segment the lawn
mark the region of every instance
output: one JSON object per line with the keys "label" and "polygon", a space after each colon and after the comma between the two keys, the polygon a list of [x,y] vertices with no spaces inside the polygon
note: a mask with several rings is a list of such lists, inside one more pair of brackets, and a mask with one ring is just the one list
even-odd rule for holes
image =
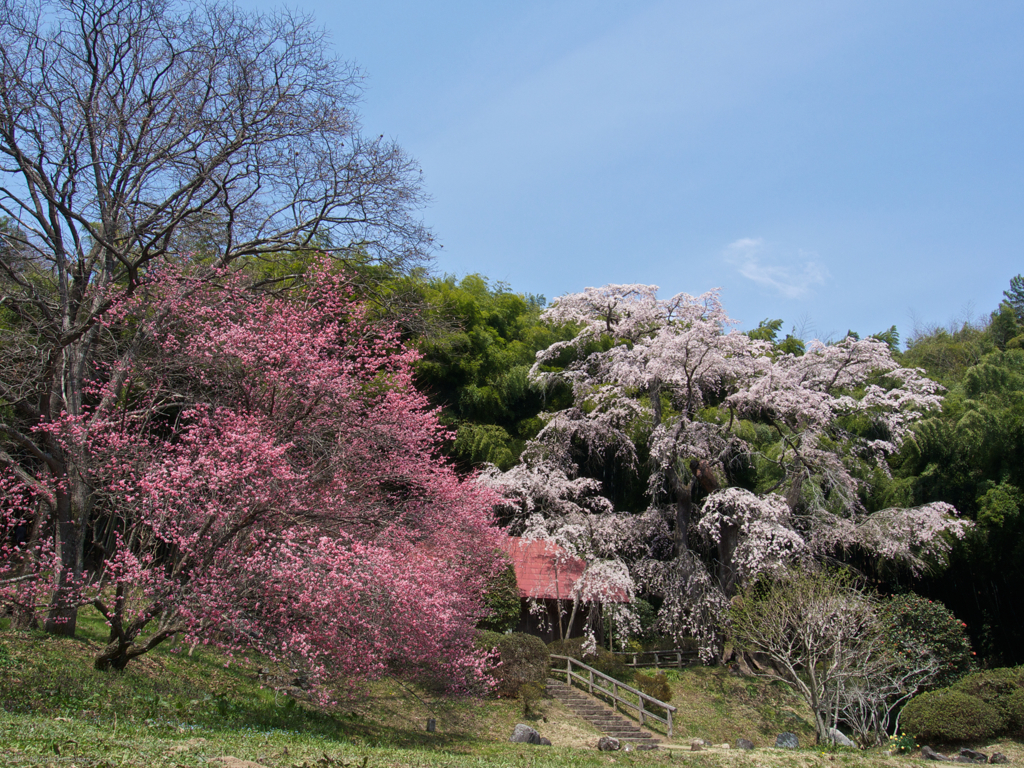
{"label": "lawn", "polygon": [[[483,765],[535,768],[566,766],[648,766],[686,764],[696,767],[853,766],[908,766],[908,757],[813,748],[809,715],[785,685],[735,675],[722,668],[700,668],[669,672],[676,714],[676,737],[668,747],[654,752],[601,753],[594,749],[599,733],[553,700],[543,700],[527,718],[519,701],[446,697],[443,692],[388,679],[359,687],[338,683],[335,706],[320,707],[310,701],[291,670],[262,659],[230,658],[214,649],[169,644],[131,663],[122,674],[93,671],[92,658],[105,639],[105,625],[85,611],[76,639],[61,639],[34,632],[15,632],[0,628],[0,766],[226,766],[219,758],[229,756],[273,768],[310,766],[458,768]],[[527,722],[553,741],[553,747],[510,744],[507,739],[516,722]],[[740,737],[750,738],[759,747],[751,752],[717,748],[691,753],[690,738],[703,738],[720,745]],[[807,748],[791,751],[770,749],[777,732],[796,732]],[[1013,742],[981,746],[985,752],[1002,751],[1015,765],[1024,762],[1024,748]],[[437,724],[434,732],[426,731],[429,718]]]}

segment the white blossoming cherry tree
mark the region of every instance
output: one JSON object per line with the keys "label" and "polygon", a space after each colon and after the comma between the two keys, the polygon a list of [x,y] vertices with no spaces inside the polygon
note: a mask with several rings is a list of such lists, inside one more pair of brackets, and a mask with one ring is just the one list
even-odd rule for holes
{"label": "white blossoming cherry tree", "polygon": [[[740,583],[793,562],[868,555],[919,572],[946,555],[952,537],[960,537],[967,525],[949,504],[935,503],[912,509],[871,509],[866,501],[873,474],[888,472],[887,457],[897,449],[915,420],[941,405],[940,387],[917,370],[901,368],[883,341],[848,337],[833,345],[814,341],[799,356],[737,331],[715,292],[658,299],[656,285],[610,285],[560,297],[542,316],[550,323],[576,325],[576,336],[539,352],[531,376],[542,384],[561,380],[572,386],[573,406],[545,416],[547,423],[524,453],[522,464],[504,473],[490,468],[483,481],[503,491],[510,503],[506,514],[521,531],[557,541],[584,527],[591,544],[572,550],[587,559],[619,562],[627,568],[635,591],[658,595],[663,602],[658,620],[667,632],[698,637],[708,659],[720,651],[724,609]],[[646,509],[616,509],[601,479],[625,472],[646,483]]]}

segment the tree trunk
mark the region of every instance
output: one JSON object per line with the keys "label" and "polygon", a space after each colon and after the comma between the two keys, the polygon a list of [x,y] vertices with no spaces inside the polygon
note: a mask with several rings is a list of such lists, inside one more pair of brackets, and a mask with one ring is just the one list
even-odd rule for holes
{"label": "tree trunk", "polygon": [[123,644],[117,641],[108,644],[103,653],[96,657],[94,661],[94,668],[99,671],[123,671],[127,665],[131,658],[128,653],[132,646],[132,643]]}
{"label": "tree trunk", "polygon": [[[56,484],[55,535],[60,567],[56,585],[44,626],[47,632],[62,636],[74,636],[76,629],[79,591],[83,585],[86,537],[92,504],[92,491],[85,479],[87,445],[83,442],[64,443],[57,435],[51,434],[46,438],[46,447],[53,460],[51,471],[55,476]],[[96,333],[95,325],[76,342],[62,350],[56,370],[60,372],[51,383],[48,406],[44,412],[45,420],[54,423],[64,415],[80,417],[84,414],[83,385],[91,357],[92,343]],[[74,326],[70,313],[64,320],[65,333]],[[82,289],[76,284],[73,292],[77,293]]]}
{"label": "tree trunk", "polygon": [[84,571],[85,534],[91,500],[91,491],[76,470],[67,472],[66,488],[57,490],[56,530],[57,547],[60,564],[60,572],[44,625],[46,631],[54,635],[73,637],[76,631],[79,591],[83,585]]}
{"label": "tree trunk", "polygon": [[684,485],[680,482],[678,477],[674,475],[673,482],[676,500],[675,509],[675,529],[673,533],[675,556],[677,557],[689,551],[688,542],[688,528],[692,513],[692,495],[690,485]]}
{"label": "tree trunk", "polygon": [[732,597],[735,591],[737,576],[734,563],[734,555],[738,542],[740,529],[738,525],[721,524],[719,532],[719,540],[717,545],[718,557],[718,576],[719,584],[726,597]]}
{"label": "tree trunk", "polygon": [[655,378],[649,386],[649,393],[654,427],[656,428],[662,423],[663,417],[661,398],[662,385],[659,379]]}

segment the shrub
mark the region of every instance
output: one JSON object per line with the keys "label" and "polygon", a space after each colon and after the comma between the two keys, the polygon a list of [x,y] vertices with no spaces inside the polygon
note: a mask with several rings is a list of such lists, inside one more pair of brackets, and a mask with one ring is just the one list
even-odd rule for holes
{"label": "shrub", "polygon": [[495,692],[498,696],[512,698],[519,696],[521,687],[528,683],[537,683],[543,686],[550,669],[550,658],[548,650],[543,641],[532,635],[521,633],[500,634],[488,631],[478,632],[477,646],[481,648],[494,648],[498,653],[500,662],[490,671],[496,682]]}
{"label": "shrub", "polygon": [[1005,697],[1002,712],[1006,721],[1007,735],[1015,739],[1024,739],[1024,688],[1016,688],[1009,696]]}
{"label": "shrub", "polygon": [[585,654],[583,650],[584,638],[573,638],[572,639],[552,641],[548,647],[551,654],[568,656],[584,663],[621,682],[632,682],[634,675],[634,670],[626,664],[623,658],[605,649],[599,648],[591,653]]}
{"label": "shrub", "polygon": [[528,717],[535,716],[537,713],[535,708],[537,703],[546,695],[546,687],[537,682],[526,682],[521,685],[519,689],[519,697],[523,705],[523,716]]}
{"label": "shrub", "polygon": [[985,670],[968,676],[955,683],[952,689],[976,697],[998,710],[1008,735],[1013,735],[1014,730],[1019,733],[1024,723],[1022,708],[1024,704],[1024,667]]}
{"label": "shrub", "polygon": [[586,659],[583,650],[584,637],[561,640],[555,640],[548,644],[548,649],[551,654],[567,656],[586,663],[595,658],[594,654],[587,655]]}
{"label": "shrub", "polygon": [[521,612],[521,602],[514,568],[511,564],[494,576],[488,584],[484,596],[484,601],[489,614],[477,624],[479,629],[502,633],[512,630],[519,624]]}
{"label": "shrub", "polygon": [[997,709],[983,700],[960,691],[948,689],[923,693],[913,698],[903,709],[901,727],[919,739],[942,743],[973,742],[992,737],[1003,730],[1004,724]]}
{"label": "shrub", "polygon": [[667,676],[664,672],[659,672],[653,675],[641,673],[636,673],[634,677],[634,686],[646,694],[666,703],[671,700],[672,692]]}
{"label": "shrub", "polygon": [[904,654],[909,658],[915,658],[927,651],[942,663],[943,669],[924,690],[931,690],[950,686],[973,669],[973,657],[966,631],[966,625],[958,619],[940,601],[932,601],[912,593],[893,596],[883,603],[880,616],[886,636],[895,652]]}

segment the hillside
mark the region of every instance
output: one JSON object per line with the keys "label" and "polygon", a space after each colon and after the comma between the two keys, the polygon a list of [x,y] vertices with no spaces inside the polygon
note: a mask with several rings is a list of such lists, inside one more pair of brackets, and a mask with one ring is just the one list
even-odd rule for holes
{"label": "hillside", "polygon": [[[0,765],[149,766],[217,765],[212,759],[228,755],[275,768],[310,765],[452,766],[490,764],[522,766],[691,763],[695,765],[821,765],[834,760],[845,764],[906,765],[906,759],[865,756],[849,751],[826,753],[810,748],[791,753],[767,748],[781,729],[798,732],[802,744],[811,744],[808,714],[784,686],[733,675],[723,668],[699,668],[670,673],[677,712],[677,736],[667,749],[652,753],[599,753],[593,748],[599,734],[554,700],[541,701],[533,717],[523,718],[521,702],[486,699],[447,699],[442,693],[389,680],[337,691],[339,704],[326,710],[310,703],[288,669],[268,666],[265,660],[230,659],[208,648],[166,647],[138,660],[120,675],[93,671],[90,660],[103,641],[103,625],[91,619],[84,622],[78,640],[60,639],[38,633],[0,631],[0,734]],[[530,722],[556,745],[552,749],[509,744],[507,739],[516,721]],[[760,747],[752,753],[715,749],[691,754],[688,741],[696,736],[719,744],[742,736],[751,739]],[[1016,744],[997,745],[1015,764],[1024,761],[1024,750]],[[428,717],[436,719],[436,733],[425,731]]]}

